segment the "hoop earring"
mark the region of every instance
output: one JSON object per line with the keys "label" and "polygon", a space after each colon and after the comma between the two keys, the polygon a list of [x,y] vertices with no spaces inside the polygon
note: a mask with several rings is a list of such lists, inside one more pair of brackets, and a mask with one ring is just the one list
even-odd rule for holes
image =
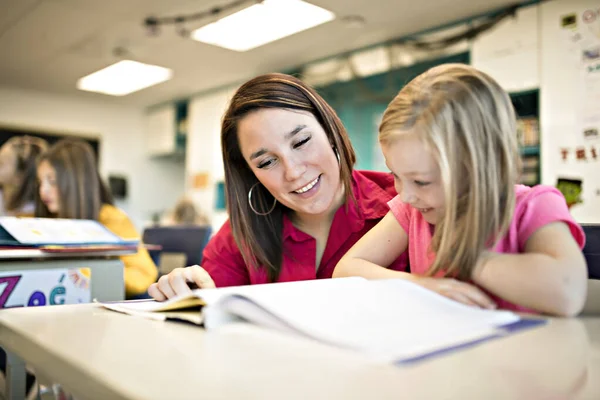
{"label": "hoop earring", "polygon": [[265,216],[270,214],[274,209],[277,203],[277,201],[275,198],[272,206],[268,211],[263,213],[259,212],[254,208],[252,200],[252,196],[253,190],[260,182],[256,182],[251,188],[248,193],[248,202],[251,209],[254,213],[260,216]]}

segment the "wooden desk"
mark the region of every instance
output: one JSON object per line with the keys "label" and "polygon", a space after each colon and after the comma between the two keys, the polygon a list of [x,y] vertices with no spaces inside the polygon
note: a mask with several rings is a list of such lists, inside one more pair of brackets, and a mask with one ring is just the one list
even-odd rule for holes
{"label": "wooden desk", "polygon": [[15,353],[52,381],[60,383],[78,399],[250,399],[477,399],[600,399],[600,317],[552,320],[545,326],[409,366],[381,365],[359,354],[244,324],[230,325],[218,331],[207,332],[198,327],[181,323],[152,321],[108,311],[95,304],[6,309],[0,313],[0,345]]}

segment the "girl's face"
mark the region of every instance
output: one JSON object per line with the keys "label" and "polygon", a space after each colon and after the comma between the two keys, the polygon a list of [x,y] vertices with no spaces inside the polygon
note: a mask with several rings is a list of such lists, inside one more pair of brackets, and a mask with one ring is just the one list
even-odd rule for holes
{"label": "girl's face", "polygon": [[39,165],[37,169],[37,176],[39,184],[39,193],[41,200],[46,206],[50,212],[55,214],[59,212],[60,208],[60,199],[56,177],[56,171],[48,161],[44,160]]}
{"label": "girl's face", "polygon": [[381,147],[388,167],[393,173],[395,180],[395,187],[403,202],[407,203],[419,211],[427,222],[434,225],[442,220],[445,210],[445,197],[439,167],[431,153],[417,136],[409,133],[398,137],[395,141],[390,144]]}
{"label": "girl's face", "polygon": [[340,192],[340,168],[333,149],[323,128],[312,114],[303,112],[280,109],[263,109],[253,112],[243,118],[238,125],[238,138],[242,154],[256,177],[278,201],[298,214],[307,216],[328,213],[336,205]]}
{"label": "girl's face", "polygon": [[18,178],[17,173],[17,155],[14,147],[11,143],[7,143],[0,148],[0,184],[14,184]]}

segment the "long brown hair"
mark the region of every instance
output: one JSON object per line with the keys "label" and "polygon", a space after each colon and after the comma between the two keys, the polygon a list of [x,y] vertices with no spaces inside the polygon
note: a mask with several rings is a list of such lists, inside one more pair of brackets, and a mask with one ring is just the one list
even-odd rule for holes
{"label": "long brown hair", "polygon": [[[355,154],[346,131],[336,113],[317,92],[295,77],[277,73],[273,73],[256,77],[242,85],[234,95],[222,120],[221,142],[225,174],[226,197],[230,221],[234,238],[247,265],[266,269],[269,280],[274,283],[279,277],[283,255],[283,215],[290,210],[278,202],[271,213],[261,216],[252,211],[248,203],[248,194],[251,188],[258,181],[241,153],[237,132],[239,121],[251,112],[266,108],[274,108],[305,111],[313,115],[322,126],[332,146],[339,156],[340,164],[340,178],[345,190],[347,200],[354,199],[352,188],[352,171],[355,161]],[[256,191],[253,197],[254,201],[264,206],[263,210],[268,210],[274,198],[264,189]]]}
{"label": "long brown hair", "polygon": [[37,188],[37,178],[36,173],[37,159],[43,152],[47,150],[48,145],[46,141],[42,138],[24,135],[11,138],[3,145],[11,146],[16,155],[16,164],[15,173],[21,175],[21,183],[18,188],[7,201],[5,208],[9,211],[19,210],[28,203],[35,201]]}
{"label": "long brown hair", "polygon": [[446,276],[455,276],[462,279],[468,279],[482,252],[493,245],[506,232],[512,219],[515,202],[514,186],[517,182],[521,165],[516,138],[516,121],[514,109],[508,95],[494,79],[472,67],[461,64],[447,64],[430,69],[407,84],[390,104],[384,114],[380,128],[379,140],[383,147],[391,143],[400,135],[417,134],[433,155],[440,169],[446,204],[443,220],[436,226],[431,248],[436,254],[436,258],[428,273],[433,276],[440,271],[445,271]]}
{"label": "long brown hair", "polygon": [[98,220],[100,210],[103,204],[114,204],[112,194],[100,177],[96,164],[96,158],[92,147],[85,141],[74,139],[63,139],[54,144],[49,150],[40,157],[38,165],[45,160],[55,169],[58,190],[60,208],[57,214],[51,213],[39,197],[39,192],[37,198],[35,215],[39,217],[51,217],[75,219],[89,219]]}

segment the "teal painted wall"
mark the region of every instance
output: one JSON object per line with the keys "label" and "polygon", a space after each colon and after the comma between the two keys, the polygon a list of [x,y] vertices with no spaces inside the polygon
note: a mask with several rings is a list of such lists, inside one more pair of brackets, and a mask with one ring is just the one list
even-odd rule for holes
{"label": "teal painted wall", "polygon": [[346,82],[337,82],[333,84],[317,88],[317,90],[336,111],[344,124],[357,154],[356,169],[379,170],[386,170],[378,145],[377,138],[378,120],[391,100],[405,84],[415,77],[433,66],[446,63],[463,63],[468,64],[470,61],[469,52],[420,63],[411,66],[372,76],[360,80],[354,80]]}

